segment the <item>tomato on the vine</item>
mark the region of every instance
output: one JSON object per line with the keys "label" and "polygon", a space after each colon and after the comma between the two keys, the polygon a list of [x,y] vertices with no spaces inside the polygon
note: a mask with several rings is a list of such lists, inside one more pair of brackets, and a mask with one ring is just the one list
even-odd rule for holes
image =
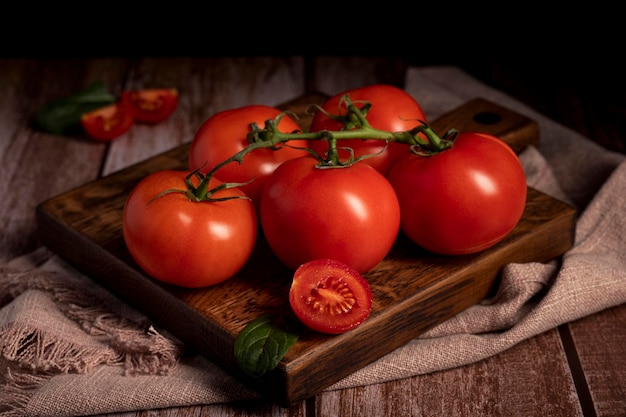
{"label": "tomato on the vine", "polygon": [[[250,124],[254,123],[262,128],[267,120],[274,119],[282,113],[279,109],[263,105],[250,105],[242,107],[218,112],[207,119],[200,127],[196,133],[191,144],[189,156],[189,166],[191,170],[199,169],[203,172],[207,172],[245,148],[249,145],[247,136],[251,129]],[[308,152],[280,144],[278,150],[266,149],[256,149],[244,156],[242,164],[230,163],[217,170],[215,176],[225,182],[250,183],[240,187],[245,194],[250,197],[257,208],[266,181],[270,174],[284,161],[304,155]],[[279,131],[285,133],[291,133],[302,130],[297,122],[288,114],[284,114],[277,126]],[[294,140],[287,143],[292,146],[306,148],[307,140]]]}
{"label": "tomato on the vine", "polygon": [[[340,99],[348,93],[352,101],[362,108],[366,101],[371,103],[371,108],[367,111],[366,119],[373,128],[392,132],[407,131],[420,124],[420,120],[426,121],[426,117],[419,103],[407,92],[395,86],[383,84],[376,84],[342,92],[328,99],[322,106],[323,111],[318,110],[315,114],[311,123],[310,132],[317,132],[325,130],[336,131],[343,129],[343,124],[327,115],[324,111],[333,116],[346,114],[346,105]],[[371,165],[384,175],[388,173],[392,165],[401,157],[409,152],[406,144],[390,142],[385,150],[385,141],[373,139],[348,139],[339,141],[337,147],[348,147],[353,149],[356,157],[369,154],[381,154],[375,157],[364,160],[364,162]],[[319,154],[323,156],[328,147],[327,142],[319,140],[310,140],[309,146]],[[345,159],[348,154],[346,150],[340,150],[340,156]]]}
{"label": "tomato on the vine", "polygon": [[129,131],[135,121],[134,114],[130,106],[123,102],[117,102],[85,113],[81,116],[80,123],[87,134],[94,139],[105,141],[109,141],[114,139]]}
{"label": "tomato on the vine", "polygon": [[333,259],[316,259],[302,265],[295,271],[289,293],[289,300],[291,308],[296,316],[304,325],[313,330],[324,333],[333,334],[339,334],[354,329],[365,321],[370,314],[372,307],[372,294],[368,282],[354,268]]}
{"label": "tomato on the vine", "polygon": [[506,237],[518,223],[524,211],[527,193],[525,174],[518,157],[507,144],[494,136],[482,133],[466,132],[458,135],[450,148],[430,156],[409,155],[398,161],[389,174],[389,179],[397,194],[401,209],[401,229],[413,242],[434,253],[448,255],[458,255],[479,252],[494,245]]}
{"label": "tomato on the vine", "polygon": [[155,124],[163,121],[169,117],[175,110],[178,104],[179,98],[178,90],[173,88],[164,88],[160,89],[124,90],[121,95],[121,101],[127,103],[131,108],[137,122],[148,124]]}
{"label": "tomato on the vine", "polygon": [[[133,188],[124,205],[122,220],[124,240],[133,259],[147,274],[158,280],[183,287],[194,288],[209,286],[222,282],[236,274],[250,257],[256,242],[258,223],[256,212],[250,200],[237,188],[228,188],[217,191],[211,196],[216,199],[234,197],[223,201],[195,201],[182,192],[170,192],[161,194],[168,190],[187,190],[186,179],[190,172],[171,170],[163,170],[148,175]],[[213,189],[223,183],[212,177],[207,188]]]}
{"label": "tomato on the vine", "polygon": [[269,246],[280,260],[294,271],[303,263],[320,258],[332,258],[349,265],[361,273],[368,271],[381,261],[388,253],[393,245],[399,231],[400,219],[400,208],[395,193],[388,180],[371,166],[363,163],[357,163],[347,167],[317,168],[318,160],[310,155],[287,161],[280,165],[269,178],[261,199],[260,212],[261,226]]}

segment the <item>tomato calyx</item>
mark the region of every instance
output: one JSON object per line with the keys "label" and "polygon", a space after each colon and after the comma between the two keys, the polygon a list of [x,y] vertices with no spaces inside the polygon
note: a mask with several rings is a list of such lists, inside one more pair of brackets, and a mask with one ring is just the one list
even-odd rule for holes
{"label": "tomato calyx", "polygon": [[459,133],[457,129],[449,129],[441,138],[425,121],[419,121],[423,124],[413,129],[413,131],[418,131],[424,134],[428,138],[428,142],[424,143],[418,143],[414,144],[409,147],[410,152],[420,156],[433,156],[452,147]]}
{"label": "tomato calyx", "polygon": [[[250,131],[247,136],[247,140],[250,144],[261,143],[263,147],[267,148],[268,147],[274,150],[279,150],[278,144],[287,140],[282,137],[285,133],[281,132],[278,127],[282,119],[285,115],[289,115],[295,119],[298,119],[297,115],[289,111],[284,111],[279,114],[273,119],[269,119],[265,120],[263,129],[260,128],[257,123],[250,123]],[[302,131],[297,130],[287,133],[287,135],[295,134],[298,135]],[[270,144],[265,144],[265,142],[270,142]]]}
{"label": "tomato calyx", "polygon": [[[329,131],[321,132],[326,135],[325,138],[328,142],[329,146],[325,157],[320,155],[312,149],[307,149],[318,161],[316,168],[322,169],[343,168],[349,167],[360,161],[378,156],[385,152],[390,142],[387,140],[384,147],[376,153],[368,154],[364,154],[358,157],[355,157],[354,149],[347,147],[337,147],[337,140]],[[339,150],[344,150],[348,152],[348,157],[343,159],[340,158],[339,154]]]}
{"label": "tomato calyx", "polygon": [[[216,198],[212,196],[220,191],[227,189],[239,187],[247,184],[252,181],[244,183],[227,182],[221,183],[213,188],[209,189],[208,187],[215,170],[205,174],[200,171],[201,167],[188,174],[185,178],[186,189],[168,189],[163,191],[151,199],[148,204],[165,195],[172,193],[180,193],[185,195],[190,201],[201,202],[216,202],[234,199],[251,199],[244,195],[236,195]],[[198,185],[194,185],[192,178],[197,179]]]}
{"label": "tomato calyx", "polygon": [[[339,108],[346,107],[346,113],[334,115],[329,113],[319,105],[313,105],[316,109],[324,114],[331,119],[335,120],[343,125],[343,130],[352,130],[364,127],[372,128],[366,117],[368,112],[371,109],[372,103],[366,100],[362,100],[354,102],[351,100],[348,94],[341,96],[338,104]],[[365,103],[360,108],[355,105],[358,103]]]}

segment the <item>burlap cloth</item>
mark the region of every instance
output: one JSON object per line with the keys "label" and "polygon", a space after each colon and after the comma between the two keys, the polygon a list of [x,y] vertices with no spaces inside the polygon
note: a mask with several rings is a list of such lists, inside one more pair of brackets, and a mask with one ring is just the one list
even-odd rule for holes
{"label": "burlap cloth", "polygon": [[[560,259],[548,263],[511,264],[504,269],[500,287],[494,297],[472,307],[370,365],[331,386],[329,390],[383,382],[472,363],[496,354],[526,339],[565,323],[622,303],[626,302],[626,230],[625,202],[626,174],[624,155],[606,151],[580,135],[550,120],[504,94],[480,83],[455,67],[409,68],[405,87],[421,104],[429,117],[433,118],[475,97],[483,97],[529,116],[540,124],[541,149],[528,148],[520,156],[526,171],[528,184],[574,206],[578,214],[574,247]],[[36,252],[0,267],[0,416],[71,416],[252,399],[258,396],[198,354],[186,354],[183,346],[175,339],[43,247]]]}

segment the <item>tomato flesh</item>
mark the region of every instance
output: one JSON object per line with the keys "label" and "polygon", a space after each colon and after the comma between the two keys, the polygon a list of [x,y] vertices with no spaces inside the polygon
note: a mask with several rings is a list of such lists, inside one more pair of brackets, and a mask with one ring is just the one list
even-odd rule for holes
{"label": "tomato flesh", "polygon": [[290,305],[294,313],[303,324],[314,331],[330,334],[339,334],[355,328],[364,322],[370,314],[372,307],[372,295],[370,286],[363,276],[350,266],[332,259],[317,259],[301,265],[295,272],[289,294]]}
{"label": "tomato flesh", "polygon": [[137,122],[148,124],[155,124],[164,121],[174,112],[178,105],[179,95],[177,89],[146,89],[142,90],[124,90],[121,95],[121,100],[130,106]]}
{"label": "tomato flesh", "polygon": [[101,108],[96,109],[86,113],[81,116],[81,124],[86,133],[92,138],[104,141],[110,141],[122,135],[130,130],[135,120],[134,115],[129,106],[122,102],[118,102]]}

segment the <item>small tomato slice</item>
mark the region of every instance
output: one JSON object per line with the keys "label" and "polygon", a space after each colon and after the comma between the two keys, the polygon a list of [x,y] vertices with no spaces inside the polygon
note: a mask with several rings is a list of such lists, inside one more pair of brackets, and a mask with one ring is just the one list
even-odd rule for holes
{"label": "small tomato slice", "polygon": [[83,128],[90,137],[98,140],[109,141],[114,139],[129,131],[135,121],[133,113],[129,106],[119,102],[93,110],[83,114],[80,121]]}
{"label": "small tomato slice", "polygon": [[330,334],[340,334],[355,328],[365,321],[371,312],[372,304],[372,294],[369,284],[361,274],[348,265],[333,259],[317,259],[303,264],[295,271],[289,295],[290,306],[297,317],[306,327],[318,332]]}
{"label": "small tomato slice", "polygon": [[169,117],[175,110],[178,104],[179,96],[177,89],[171,88],[167,89],[124,90],[121,95],[121,100],[130,106],[138,123],[155,124],[163,121]]}

